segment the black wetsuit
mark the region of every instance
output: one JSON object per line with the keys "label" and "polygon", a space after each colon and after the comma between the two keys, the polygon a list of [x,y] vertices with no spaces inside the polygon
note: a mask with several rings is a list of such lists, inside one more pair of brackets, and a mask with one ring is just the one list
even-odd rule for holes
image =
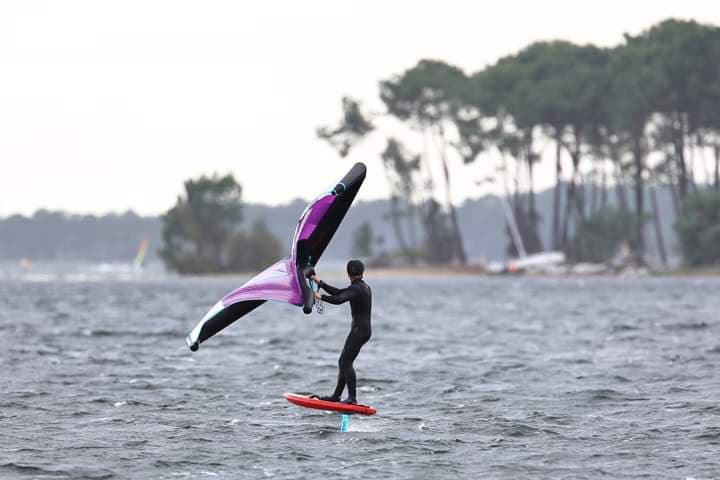
{"label": "black wetsuit", "polygon": [[322,300],[328,303],[338,305],[350,301],[352,320],[351,330],[345,342],[344,347],[339,359],[339,366],[338,381],[331,399],[338,401],[346,385],[348,389],[348,401],[356,402],[356,377],[353,364],[361,348],[371,338],[371,305],[372,297],[370,287],[361,279],[352,280],[351,285],[344,289],[338,289],[320,280],[319,286],[331,295],[322,295]]}

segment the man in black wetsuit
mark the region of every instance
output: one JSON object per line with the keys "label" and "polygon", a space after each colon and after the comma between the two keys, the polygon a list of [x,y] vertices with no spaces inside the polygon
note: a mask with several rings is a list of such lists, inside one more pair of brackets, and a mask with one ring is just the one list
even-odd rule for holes
{"label": "man in black wetsuit", "polygon": [[344,289],[339,289],[324,282],[316,276],[311,277],[316,283],[330,295],[315,293],[315,298],[331,304],[338,305],[350,301],[352,320],[351,330],[347,338],[339,359],[339,370],[336,388],[332,395],[325,397],[318,397],[323,400],[338,402],[346,385],[348,389],[348,397],[342,403],[357,404],[356,389],[356,376],[353,363],[359,353],[361,348],[371,337],[371,288],[363,281],[364,265],[360,260],[350,260],[347,265],[347,272],[351,282],[350,286]]}

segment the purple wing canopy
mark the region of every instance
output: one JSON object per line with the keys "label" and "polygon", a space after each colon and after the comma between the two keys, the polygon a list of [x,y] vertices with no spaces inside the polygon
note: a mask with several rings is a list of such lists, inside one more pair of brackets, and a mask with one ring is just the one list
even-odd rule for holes
{"label": "purple wing canopy", "polygon": [[279,261],[269,267],[238,288],[230,292],[215,304],[187,336],[186,341],[192,351],[199,349],[199,344],[269,300],[284,302],[302,307],[305,314],[311,313],[314,299],[307,275],[317,263],[349,209],[366,176],[366,166],[358,162],[335,186],[332,190],[321,195],[308,205],[300,217],[292,240],[290,257]]}

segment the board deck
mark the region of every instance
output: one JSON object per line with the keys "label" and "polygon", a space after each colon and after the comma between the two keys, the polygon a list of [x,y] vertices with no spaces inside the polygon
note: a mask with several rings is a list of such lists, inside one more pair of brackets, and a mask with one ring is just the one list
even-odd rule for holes
{"label": "board deck", "polygon": [[292,393],[285,393],[284,396],[289,402],[302,407],[322,410],[335,411],[348,414],[373,415],[378,411],[374,408],[369,406],[357,404],[346,404],[315,399],[308,396]]}

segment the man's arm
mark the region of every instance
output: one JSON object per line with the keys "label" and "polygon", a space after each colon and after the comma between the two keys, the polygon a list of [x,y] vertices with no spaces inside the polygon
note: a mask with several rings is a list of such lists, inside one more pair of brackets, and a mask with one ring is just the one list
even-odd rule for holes
{"label": "man's arm", "polygon": [[335,287],[326,283],[325,281],[321,280],[319,280],[318,284],[320,288],[324,289],[327,292],[332,295],[338,295],[344,290]]}
{"label": "man's arm", "polygon": [[336,294],[328,295],[321,295],[321,299],[326,302],[334,305],[338,305],[346,302],[350,300],[355,297],[358,293],[357,289],[352,286],[342,290],[336,289],[337,293]]}
{"label": "man's arm", "polygon": [[341,293],[342,289],[337,288],[328,284],[315,275],[313,275],[309,278],[318,284],[318,287],[323,289],[332,295],[337,295]]}

